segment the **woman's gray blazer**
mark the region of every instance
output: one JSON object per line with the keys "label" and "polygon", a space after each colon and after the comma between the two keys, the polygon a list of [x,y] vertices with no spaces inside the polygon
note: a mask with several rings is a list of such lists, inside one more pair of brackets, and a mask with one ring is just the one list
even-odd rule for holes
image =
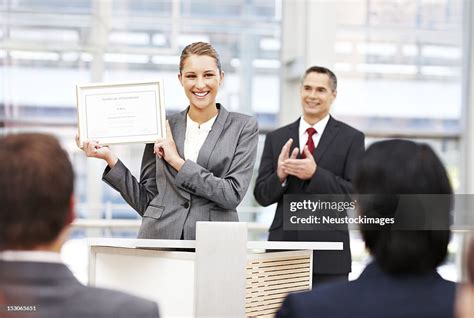
{"label": "woman's gray blazer", "polygon": [[[258,137],[258,126],[255,118],[247,115],[227,111],[222,105],[218,104],[219,113],[200,151],[196,163],[187,159],[179,172],[153,153],[154,144],[146,144],[144,152],[139,183],[120,160],[113,168],[106,167],[102,180],[121,193],[122,197],[143,217],[138,238],[169,239],[180,239],[183,235],[186,240],[195,239],[196,221],[238,221],[236,208],[243,198],[249,186],[256,157]],[[168,118],[179,155],[184,159],[184,144],[186,125],[187,109]]]}

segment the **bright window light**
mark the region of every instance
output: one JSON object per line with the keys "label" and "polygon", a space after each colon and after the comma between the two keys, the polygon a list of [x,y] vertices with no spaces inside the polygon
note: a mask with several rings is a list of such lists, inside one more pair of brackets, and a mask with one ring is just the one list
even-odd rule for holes
{"label": "bright window light", "polygon": [[165,35],[161,33],[157,33],[152,36],[152,44],[158,46],[165,46],[167,44],[167,40]]}
{"label": "bright window light", "polygon": [[257,60],[253,60],[253,66],[257,68],[265,68],[276,69],[280,67],[281,62],[277,60],[273,60],[255,59]]}
{"label": "bright window light", "polygon": [[105,53],[104,58],[105,62],[120,63],[142,64],[150,62],[149,61],[149,57],[146,55],[129,54],[125,54]]}
{"label": "bright window light", "polygon": [[419,53],[418,47],[415,45],[403,45],[402,47],[402,51],[403,55],[411,57],[418,55]]}
{"label": "bright window light", "polygon": [[356,66],[357,71],[363,73],[370,73],[389,74],[412,75],[416,74],[417,70],[416,66],[412,65],[396,64],[371,64],[361,63]]}
{"label": "bright window light", "polygon": [[149,43],[149,35],[145,33],[133,32],[112,32],[109,36],[109,42],[115,44],[139,45],[148,45]]}
{"label": "bright window light", "polygon": [[384,43],[361,43],[356,46],[360,54],[368,54],[386,56],[392,56],[396,54],[397,50],[397,49],[396,45],[392,44]]}
{"label": "bright window light", "polygon": [[424,75],[436,76],[451,77],[459,76],[461,73],[459,68],[457,67],[436,66],[422,66],[421,69],[421,73]]}
{"label": "bright window light", "polygon": [[281,21],[282,17],[282,6],[283,8],[282,0],[275,0],[275,18],[277,21]]}
{"label": "bright window light", "polygon": [[11,58],[18,60],[33,60],[54,61],[59,61],[59,55],[58,53],[50,52],[43,52],[21,51],[10,51],[10,54]]}
{"label": "bright window light", "polygon": [[93,58],[92,54],[88,53],[81,53],[81,60],[85,62],[90,62],[94,59]]}
{"label": "bright window light", "polygon": [[50,41],[59,42],[57,41],[66,42],[79,42],[79,36],[78,32],[74,30],[54,29],[11,29],[10,32],[10,38],[13,40],[40,42],[45,40]]}
{"label": "bright window light", "polygon": [[265,50],[271,51],[275,51],[280,50],[281,44],[279,40],[272,38],[262,38],[260,41],[260,49]]}
{"label": "bright window light", "polygon": [[151,60],[152,60],[152,63],[160,65],[160,64],[165,65],[178,65],[179,63],[180,57],[178,56],[166,56],[162,55],[164,56],[153,56]]}
{"label": "bright window light", "polygon": [[431,45],[429,46],[424,46],[422,49],[422,55],[426,57],[438,58],[447,59],[460,59],[461,57],[461,49],[456,47],[440,46]]}
{"label": "bright window light", "polygon": [[197,42],[205,42],[209,43],[210,42],[210,38],[208,36],[202,35],[188,35],[180,34],[178,38],[178,45],[181,46],[186,46],[192,43]]}
{"label": "bright window light", "polygon": [[67,53],[62,53],[62,60],[68,62],[74,62],[78,60],[79,58],[79,53],[75,52],[65,52]]}
{"label": "bright window light", "polygon": [[241,67],[240,66],[240,59],[236,58],[232,58],[230,62],[230,65],[235,68]]}
{"label": "bright window light", "polygon": [[335,63],[334,68],[336,72],[349,72],[353,71],[353,65],[350,63]]}
{"label": "bright window light", "polygon": [[342,54],[348,54],[352,53],[353,49],[353,43],[349,41],[340,41],[336,42],[334,47],[335,53]]}

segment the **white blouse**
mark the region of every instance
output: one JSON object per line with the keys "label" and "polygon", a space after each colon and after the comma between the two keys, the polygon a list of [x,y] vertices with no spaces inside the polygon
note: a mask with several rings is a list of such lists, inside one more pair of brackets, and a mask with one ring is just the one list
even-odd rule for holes
{"label": "white blouse", "polygon": [[217,113],[215,116],[206,122],[200,125],[196,122],[194,122],[187,114],[186,129],[185,139],[184,146],[184,152],[185,160],[189,159],[194,162],[196,162],[200,150],[203,144],[212,128],[212,126],[215,121],[217,117]]}

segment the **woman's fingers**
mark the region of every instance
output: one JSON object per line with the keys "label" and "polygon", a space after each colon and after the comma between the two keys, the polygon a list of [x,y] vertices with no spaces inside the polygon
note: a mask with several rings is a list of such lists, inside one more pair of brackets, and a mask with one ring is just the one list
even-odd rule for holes
{"label": "woman's fingers", "polygon": [[94,156],[96,152],[96,148],[94,144],[95,143],[88,141],[90,142],[86,142],[87,147],[86,148],[86,154],[89,156]]}
{"label": "woman's fingers", "polygon": [[85,141],[83,145],[83,149],[88,157],[97,157],[97,154],[98,150],[102,148],[96,141]]}
{"label": "woman's fingers", "polygon": [[76,144],[78,148],[82,148],[80,142],[79,133],[77,133],[75,137]]}
{"label": "woman's fingers", "polygon": [[157,140],[154,145],[154,153],[160,158],[162,158],[164,154],[164,150],[163,148],[165,140],[166,139],[159,139]]}

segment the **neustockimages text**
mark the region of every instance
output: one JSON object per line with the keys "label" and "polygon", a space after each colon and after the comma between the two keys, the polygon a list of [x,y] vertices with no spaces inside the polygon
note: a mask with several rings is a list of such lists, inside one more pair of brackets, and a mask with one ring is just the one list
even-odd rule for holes
{"label": "neustockimages text", "polygon": [[313,216],[301,217],[293,216],[289,219],[292,224],[377,224],[383,226],[387,224],[395,224],[394,218],[376,218],[364,216],[352,217],[344,216],[346,217],[338,217],[322,216],[320,217],[311,215]]}

